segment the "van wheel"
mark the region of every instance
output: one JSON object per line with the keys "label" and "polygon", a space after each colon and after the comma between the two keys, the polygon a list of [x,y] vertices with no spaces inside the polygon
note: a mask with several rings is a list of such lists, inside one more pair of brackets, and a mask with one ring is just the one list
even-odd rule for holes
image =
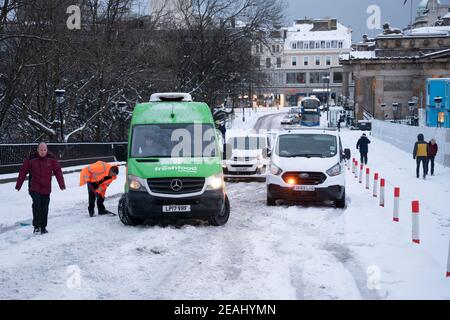
{"label": "van wheel", "polygon": [[217,215],[215,217],[211,218],[208,220],[210,225],[215,226],[222,226],[226,224],[229,218],[230,212],[230,205],[229,200],[227,195],[225,199],[225,204],[222,211]]}
{"label": "van wheel", "polygon": [[276,206],[276,199],[273,198],[268,195],[267,196],[267,206]]}
{"label": "van wheel", "polygon": [[344,209],[346,205],[346,198],[345,189],[342,197],[342,198],[339,199],[335,201],[335,206],[340,209]]}
{"label": "van wheel", "polygon": [[127,202],[125,194],[124,196],[123,194],[119,202],[118,209],[118,214],[121,221],[124,225],[131,226],[137,226],[143,223],[143,221],[139,219],[134,218],[129,215]]}

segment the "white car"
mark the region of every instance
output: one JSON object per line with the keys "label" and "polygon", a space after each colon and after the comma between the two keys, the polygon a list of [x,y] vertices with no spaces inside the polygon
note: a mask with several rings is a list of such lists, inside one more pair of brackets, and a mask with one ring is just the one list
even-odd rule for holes
{"label": "white car", "polygon": [[278,134],[275,145],[271,154],[271,161],[266,180],[267,190],[267,205],[271,206],[276,205],[276,200],[284,200],[290,202],[318,202],[333,201],[338,208],[345,208],[345,177],[344,160],[350,158],[350,149],[343,150],[339,131],[327,129],[290,129]]}
{"label": "white car", "polygon": [[246,135],[239,135],[228,137],[227,142],[228,147],[231,151],[231,156],[228,160],[224,160],[223,164],[224,176],[228,179],[232,178],[243,179],[254,179],[265,180],[267,172],[268,158],[268,152],[270,143],[269,136],[265,134],[250,134]]}

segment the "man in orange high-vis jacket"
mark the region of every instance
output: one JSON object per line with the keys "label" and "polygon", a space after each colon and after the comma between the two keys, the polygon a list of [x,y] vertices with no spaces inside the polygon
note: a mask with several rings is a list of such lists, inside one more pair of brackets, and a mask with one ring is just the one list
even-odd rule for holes
{"label": "man in orange high-vis jacket", "polygon": [[97,200],[97,207],[99,215],[109,214],[104,205],[104,201],[107,187],[115,180],[119,172],[118,166],[112,165],[102,161],[98,161],[86,167],[81,171],[80,176],[80,186],[87,184],[88,191],[89,197],[89,205],[88,210],[90,217],[94,216],[95,201]]}

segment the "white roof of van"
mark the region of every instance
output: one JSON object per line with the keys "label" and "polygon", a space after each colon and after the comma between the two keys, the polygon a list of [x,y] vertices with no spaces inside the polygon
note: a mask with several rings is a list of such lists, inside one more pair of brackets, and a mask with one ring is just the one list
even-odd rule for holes
{"label": "white roof of van", "polygon": [[150,102],[160,102],[170,100],[176,100],[181,99],[178,101],[185,102],[191,102],[193,101],[192,96],[188,93],[172,92],[169,92],[165,93],[160,93],[152,94],[150,98]]}

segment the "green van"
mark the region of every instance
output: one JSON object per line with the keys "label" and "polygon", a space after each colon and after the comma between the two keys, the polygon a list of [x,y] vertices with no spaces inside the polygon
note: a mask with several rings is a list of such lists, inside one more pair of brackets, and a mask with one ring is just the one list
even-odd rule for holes
{"label": "green van", "polygon": [[127,150],[123,147],[114,149],[117,161],[127,161],[127,179],[124,195],[120,198],[118,211],[120,219],[125,225],[138,225],[148,220],[172,220],[197,219],[208,220],[213,226],[220,226],[227,223],[230,212],[230,206],[224,184],[218,136],[210,109],[206,103],[193,102],[191,96],[185,93],[159,93],[151,96],[150,103],[136,104],[132,117]]}

